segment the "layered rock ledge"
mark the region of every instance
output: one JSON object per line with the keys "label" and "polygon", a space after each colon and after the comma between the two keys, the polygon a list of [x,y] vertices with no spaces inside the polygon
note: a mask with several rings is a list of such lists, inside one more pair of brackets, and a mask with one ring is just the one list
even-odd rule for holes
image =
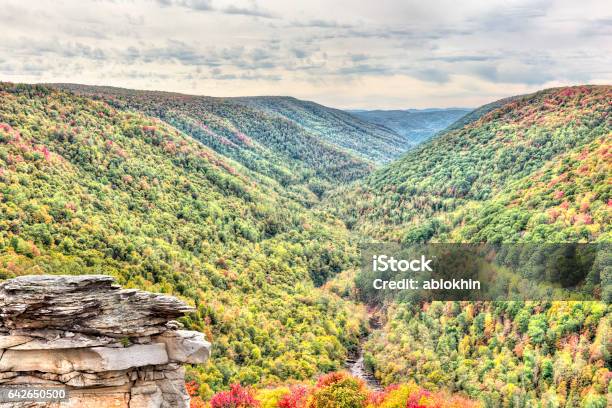
{"label": "layered rock ledge", "polygon": [[175,319],[192,310],[188,305],[173,297],[131,289],[122,289],[111,277],[103,275],[69,276],[38,275],[18,277],[0,283],[0,386],[21,385],[59,386],[67,388],[70,396],[67,401],[39,403],[17,402],[0,403],[0,407],[123,408],[180,408],[189,406],[189,397],[185,389],[183,364],[205,363],[210,354],[210,345],[199,332],[180,330],[180,325]]}

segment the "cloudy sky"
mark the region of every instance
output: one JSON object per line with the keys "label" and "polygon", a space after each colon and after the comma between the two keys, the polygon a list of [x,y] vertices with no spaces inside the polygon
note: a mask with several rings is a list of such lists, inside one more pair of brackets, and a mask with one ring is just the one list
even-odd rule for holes
{"label": "cloudy sky", "polygon": [[32,0],[0,0],[0,81],[25,82],[70,82],[173,91],[218,96],[261,95],[290,95],[341,108],[473,107],[502,97],[565,84],[612,83],[612,3],[608,0],[427,0],[97,0],[58,0],[51,2]]}

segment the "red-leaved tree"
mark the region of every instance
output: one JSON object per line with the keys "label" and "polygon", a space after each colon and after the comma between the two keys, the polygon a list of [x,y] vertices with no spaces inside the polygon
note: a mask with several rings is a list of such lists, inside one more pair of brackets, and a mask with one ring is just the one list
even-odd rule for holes
{"label": "red-leaved tree", "polygon": [[211,408],[252,408],[259,407],[259,403],[255,398],[253,392],[250,388],[243,387],[239,384],[232,384],[229,391],[220,392],[214,395],[210,401]]}
{"label": "red-leaved tree", "polygon": [[291,388],[289,393],[286,394],[279,400],[278,405],[279,408],[303,408],[306,406],[306,402],[308,393],[308,388],[302,385],[298,385]]}

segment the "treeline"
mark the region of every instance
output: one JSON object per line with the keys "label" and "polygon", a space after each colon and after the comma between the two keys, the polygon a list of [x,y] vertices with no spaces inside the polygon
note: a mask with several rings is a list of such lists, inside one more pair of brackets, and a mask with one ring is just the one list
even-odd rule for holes
{"label": "treeline", "polygon": [[351,376],[344,372],[333,372],[318,378],[316,383],[297,383],[290,386],[278,386],[258,390],[236,384],[232,385],[229,391],[223,391],[213,396],[209,402],[205,402],[194,394],[194,383],[188,383],[188,389],[196,396],[191,402],[191,408],[343,408],[476,408],[480,405],[472,400],[456,395],[440,392],[430,392],[412,383],[395,384],[380,391],[372,391],[359,379]]}

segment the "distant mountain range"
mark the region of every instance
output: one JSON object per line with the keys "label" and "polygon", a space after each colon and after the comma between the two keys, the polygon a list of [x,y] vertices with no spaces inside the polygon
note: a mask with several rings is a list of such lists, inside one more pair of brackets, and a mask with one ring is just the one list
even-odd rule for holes
{"label": "distant mountain range", "polygon": [[387,162],[397,157],[413,145],[402,134],[393,129],[372,121],[362,118],[358,115],[351,114],[341,110],[327,107],[314,102],[301,100],[291,97],[266,97],[257,97],[233,98],[234,101],[239,102],[257,109],[261,109],[275,116],[280,116],[297,124],[314,134],[331,143],[347,149],[357,155],[378,163]]}
{"label": "distant mountain range", "polygon": [[410,144],[415,145],[428,139],[471,112],[473,109],[463,108],[453,108],[443,109],[434,108],[418,110],[419,109],[395,110],[349,110],[348,112],[362,120],[383,126],[399,134]]}

